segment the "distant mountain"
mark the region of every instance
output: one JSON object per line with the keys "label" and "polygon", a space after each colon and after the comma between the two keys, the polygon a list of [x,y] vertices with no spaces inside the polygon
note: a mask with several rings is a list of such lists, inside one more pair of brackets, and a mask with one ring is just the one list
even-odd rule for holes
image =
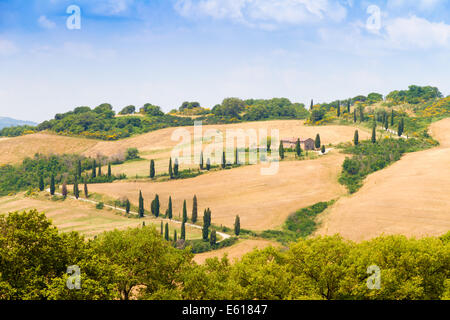
{"label": "distant mountain", "polygon": [[0,129],[7,127],[25,125],[29,125],[33,126],[37,125],[36,123],[29,121],[18,120],[6,117],[0,117]]}

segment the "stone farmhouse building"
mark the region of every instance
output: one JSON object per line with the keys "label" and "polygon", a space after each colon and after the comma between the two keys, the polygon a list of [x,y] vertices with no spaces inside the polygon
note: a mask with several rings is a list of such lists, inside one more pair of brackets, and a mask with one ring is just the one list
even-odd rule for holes
{"label": "stone farmhouse building", "polygon": [[[304,151],[305,150],[308,151],[315,150],[315,142],[313,139],[309,138],[305,140],[300,139],[300,145]],[[281,142],[283,143],[283,147],[287,149],[295,149],[297,141],[300,138],[290,138],[288,139],[282,139]]]}

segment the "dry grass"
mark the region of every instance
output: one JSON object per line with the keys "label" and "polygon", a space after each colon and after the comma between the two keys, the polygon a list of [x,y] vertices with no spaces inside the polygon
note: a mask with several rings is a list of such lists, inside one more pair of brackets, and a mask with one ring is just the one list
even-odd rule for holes
{"label": "dry grass", "polygon": [[81,138],[68,137],[47,133],[37,133],[18,137],[0,140],[0,165],[3,164],[15,163],[20,161],[27,157],[32,157],[35,153],[50,154],[81,153],[93,146],[97,144],[98,141]]}
{"label": "dry grass", "polygon": [[345,188],[336,181],[340,171],[344,156],[335,152],[316,160],[280,162],[279,172],[272,176],[264,176],[259,173],[263,164],[218,171],[190,179],[154,183],[150,182],[119,182],[108,184],[89,185],[90,192],[100,193],[116,198],[127,196],[134,204],[138,204],[138,192],[142,190],[147,209],[156,192],[162,201],[162,208],[164,213],[169,196],[172,196],[175,216],[182,212],[182,203],[185,198],[188,202],[188,207],[191,208],[193,195],[197,195],[199,203],[199,215],[201,220],[203,210],[208,207],[212,210],[213,223],[217,225],[233,226],[236,215],[240,215],[242,228],[256,230],[264,230],[281,226],[289,214],[299,209],[321,201],[331,200],[345,193]]}
{"label": "dry grass", "polygon": [[369,176],[361,190],[351,197],[341,199],[331,210],[322,217],[323,225],[317,233],[330,235],[338,233],[348,239],[359,241],[369,239],[382,234],[399,234],[418,237],[442,235],[450,230],[450,118],[434,123],[431,127],[431,132],[441,143],[440,147],[433,149],[406,155],[398,162],[384,170],[375,173]]}
{"label": "dry grass", "polygon": [[[77,231],[90,238],[103,232],[116,229],[120,230],[142,226],[144,220],[147,226],[154,225],[159,231],[161,221],[153,218],[136,219],[124,217],[122,214],[111,209],[97,210],[94,204],[86,203],[70,199],[63,201],[51,201],[49,197],[40,196],[37,198],[24,197],[23,195],[18,195],[13,197],[4,197],[0,198],[0,213],[4,213],[36,209],[40,212],[44,212],[48,218],[52,220],[54,225],[62,232],[66,232]],[[201,238],[201,230],[187,227],[187,239],[197,239]],[[170,223],[169,226],[171,237],[173,237],[173,231],[176,229],[179,236],[181,232],[179,224]]]}
{"label": "dry grass", "polygon": [[206,260],[206,259],[215,258],[221,259],[226,254],[228,258],[232,263],[237,259],[239,259],[246,254],[256,249],[263,249],[270,246],[277,247],[281,246],[277,243],[266,240],[243,240],[232,246],[213,251],[194,255],[194,261],[199,264],[203,264]]}

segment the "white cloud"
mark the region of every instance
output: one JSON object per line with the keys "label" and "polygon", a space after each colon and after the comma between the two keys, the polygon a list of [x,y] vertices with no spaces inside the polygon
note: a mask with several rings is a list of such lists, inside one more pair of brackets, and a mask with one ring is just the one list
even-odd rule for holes
{"label": "white cloud", "polygon": [[0,38],[0,55],[7,56],[7,55],[11,55],[17,52],[18,50],[18,49],[14,43],[8,40]]}
{"label": "white cloud", "polygon": [[42,27],[46,29],[52,29],[56,27],[56,25],[53,21],[49,20],[46,16],[42,15],[44,16],[40,16],[38,20],[38,24]]}
{"label": "white cloud", "polygon": [[407,0],[388,0],[387,4],[388,8],[394,8],[399,9],[397,8],[413,7],[421,10],[425,10],[429,11],[434,9],[445,2],[445,0],[413,0],[415,1]]}
{"label": "white cloud", "polygon": [[437,23],[431,22],[425,19],[414,16],[407,18],[397,18],[387,23],[386,30],[387,39],[393,46],[401,48],[418,47],[424,49],[435,47],[448,47],[450,44],[450,25],[446,24],[443,22]]}
{"label": "white cloud", "polygon": [[195,18],[202,17],[211,17],[217,19],[227,19],[251,25],[256,25],[270,30],[273,26],[270,24],[293,24],[313,23],[326,18],[335,21],[342,21],[347,16],[347,11],[338,1],[332,0],[277,0],[279,1],[268,0],[177,0],[175,7],[176,11],[182,16]]}

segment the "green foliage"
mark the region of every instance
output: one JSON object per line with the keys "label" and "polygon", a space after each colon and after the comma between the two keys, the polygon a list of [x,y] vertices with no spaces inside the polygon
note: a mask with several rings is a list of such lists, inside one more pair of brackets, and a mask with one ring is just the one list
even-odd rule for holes
{"label": "green foliage", "polygon": [[126,151],[125,156],[126,160],[132,160],[139,159],[139,152],[137,148],[128,148]]}
{"label": "green foliage", "polygon": [[[59,233],[43,214],[32,211],[0,216],[0,299],[59,299],[82,300],[147,299],[151,300],[166,299],[214,300],[218,299],[241,300],[302,300],[306,299],[327,300],[434,300],[449,298],[450,258],[450,245],[447,234],[439,238],[408,239],[403,236],[381,237],[359,243],[346,241],[338,236],[301,239],[281,252],[271,246],[263,250],[254,250],[232,264],[226,257],[222,259],[207,259],[204,264],[198,265],[192,261],[193,254],[226,247],[236,243],[237,238],[230,238],[215,244],[200,240],[186,241],[187,248],[182,250],[173,247],[172,243],[165,241],[154,227],[143,227],[122,231],[116,230],[103,233],[94,240],[86,241],[76,233]],[[65,286],[68,278],[67,267],[71,265],[79,266],[81,273],[81,290],[70,290]],[[367,287],[370,266],[380,267],[380,290],[372,290]],[[292,221],[296,224],[306,215],[313,215],[312,211],[295,217]],[[318,205],[315,211],[323,209],[325,204]],[[168,225],[166,224],[166,239],[168,239]]]}
{"label": "green foliage", "polygon": [[128,106],[123,108],[119,113],[121,115],[125,115],[134,114],[136,111],[136,107],[132,105],[130,105]]}
{"label": "green foliage", "polygon": [[274,119],[305,119],[309,116],[309,112],[305,108],[304,104],[296,103],[292,103],[289,99],[283,98],[275,98],[268,100],[256,100],[252,99],[244,101],[246,105],[245,114],[243,118],[244,121],[252,121]]}
{"label": "green foliage", "polygon": [[432,141],[415,139],[381,139],[378,143],[374,144],[369,141],[364,141],[357,145],[344,148],[345,153],[353,154],[352,158],[346,158],[343,164],[343,169],[339,179],[340,183],[346,186],[350,193],[354,193],[362,186],[362,182],[367,175],[376,171],[383,169],[392,163],[399,160],[404,153],[423,150],[431,147],[435,145]]}
{"label": "green foliage", "polygon": [[102,202],[98,202],[96,205],[96,209],[101,210],[104,208],[104,203]]}
{"label": "green foliage", "polygon": [[429,86],[422,87],[413,85],[409,86],[408,90],[394,91],[388,94],[386,98],[388,100],[398,104],[402,103],[417,104],[431,100],[437,99],[438,98],[442,98],[442,94],[438,88]]}
{"label": "green foliage", "polygon": [[239,236],[241,231],[240,222],[240,218],[238,214],[235,219],[234,228],[234,234],[237,236]]}
{"label": "green foliage", "polygon": [[198,219],[198,209],[197,198],[195,194],[194,196],[193,201],[192,218],[191,216],[192,223],[196,223]]}

